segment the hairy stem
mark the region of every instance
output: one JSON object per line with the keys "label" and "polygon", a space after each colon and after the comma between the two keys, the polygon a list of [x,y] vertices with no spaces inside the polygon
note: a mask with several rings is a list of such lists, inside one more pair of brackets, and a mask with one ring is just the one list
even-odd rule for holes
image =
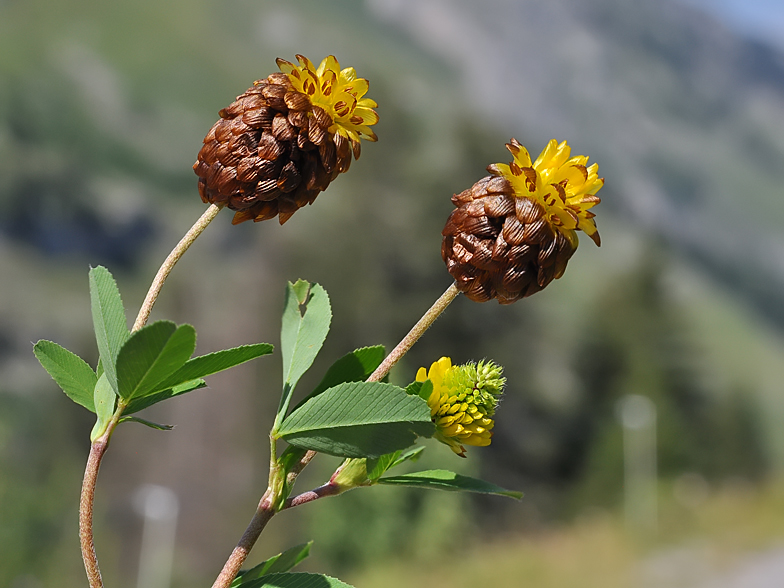
{"label": "hairy stem", "polygon": [[84,565],[90,588],[102,588],[103,584],[95,550],[92,521],[95,490],[99,468],[103,457],[108,447],[112,432],[117,425],[124,409],[125,404],[119,404],[103,435],[102,435],[92,443],[84,475],[80,499],[79,526],[80,543]]}
{"label": "hairy stem", "polygon": [[166,279],[175,265],[191,245],[221,210],[222,206],[211,203],[211,205],[174,248],[159,269],[151,285],[134,324],[132,331],[136,331],[145,325]]}
{"label": "hairy stem", "polygon": [[[271,438],[271,447],[272,451],[271,458],[270,485],[261,499],[254,515],[237,545],[232,552],[214,583],[212,588],[228,588],[236,576],[269,520],[276,514],[275,505],[279,498],[273,489],[279,487],[274,482],[276,470],[279,466],[277,462],[275,451],[275,440]],[[290,488],[299,474],[312,459],[316,455],[316,451],[307,451],[304,455],[290,470],[286,476],[286,484]],[[288,508],[288,501],[287,501],[282,508]]]}
{"label": "hairy stem", "polygon": [[286,501],[282,510],[299,506],[323,497],[334,496],[340,493],[341,489],[338,485],[331,482],[329,482],[315,489],[298,495]]}
{"label": "hairy stem", "polygon": [[212,588],[227,588],[236,576],[258,538],[268,522],[274,516],[275,511],[272,507],[272,493],[269,488],[261,499],[254,515],[239,542],[232,552],[214,583]]}
{"label": "hairy stem", "polygon": [[383,379],[394,365],[406,354],[417,341],[456,297],[459,293],[454,282],[439,298],[384,360],[372,374],[367,379],[368,382],[377,382]]}
{"label": "hairy stem", "polygon": [[102,588],[103,584],[95,550],[92,528],[94,493],[100,463],[108,444],[100,439],[92,443],[87,463],[82,486],[80,501],[79,530],[81,548],[83,560],[90,588]]}

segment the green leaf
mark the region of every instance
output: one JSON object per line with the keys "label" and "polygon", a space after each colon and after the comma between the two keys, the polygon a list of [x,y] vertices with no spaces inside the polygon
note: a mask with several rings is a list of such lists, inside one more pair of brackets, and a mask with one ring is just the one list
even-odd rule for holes
{"label": "green leaf", "polygon": [[132,414],[157,403],[168,399],[194,390],[203,388],[207,386],[206,382],[202,378],[184,383],[162,391],[152,393],[142,397],[137,397],[131,400],[124,411],[124,414]]}
{"label": "green leaf", "polygon": [[409,449],[404,452],[399,451],[376,458],[367,460],[367,476],[372,482],[376,482],[385,472],[407,461],[417,461],[426,447],[420,446]]}
{"label": "green leaf", "polygon": [[337,360],[327,371],[323,379],[310,395],[315,396],[330,388],[346,382],[365,381],[381,363],[385,356],[385,350],[383,345],[358,348]]}
{"label": "green leaf", "polygon": [[248,582],[258,579],[267,574],[287,572],[297,565],[309,555],[310,548],[313,542],[309,542],[295,546],[275,556],[248,570],[240,571],[238,575],[233,581],[229,588],[237,588],[241,586],[245,586]]}
{"label": "green leaf", "polygon": [[342,457],[378,457],[412,445],[417,436],[431,436],[433,431],[429,407],[419,398],[407,395],[403,389],[389,384],[374,382],[348,382],[334,387],[311,399],[291,414],[278,429],[277,434],[292,445]]}
{"label": "green leaf", "polygon": [[306,454],[308,450],[290,445],[284,449],[277,461],[280,474],[280,479],[283,480],[283,486],[278,499],[278,503],[274,506],[281,506],[290,495],[296,480],[296,476],[292,477],[288,475],[296,468],[298,468],[302,459]]}
{"label": "green leaf", "polygon": [[34,346],[33,350],[36,357],[44,368],[70,399],[95,413],[94,398],[94,391],[98,378],[88,364],[78,356],[54,342],[44,340],[40,340]]}
{"label": "green leaf", "polygon": [[136,422],[157,430],[170,431],[175,427],[171,425],[160,424],[144,419],[138,417],[128,416],[123,416],[119,421],[120,423],[125,422]]}
{"label": "green leaf", "polygon": [[357,381],[365,381],[381,363],[385,356],[384,345],[378,345],[356,349],[337,360],[327,371],[322,380],[310,394],[299,403],[295,409],[302,405],[308,400],[341,383]]}
{"label": "green leaf", "polygon": [[304,573],[277,573],[267,575],[255,580],[239,584],[243,588],[353,588],[353,587],[335,578],[320,574]]}
{"label": "green leaf", "polygon": [[274,348],[271,344],[259,343],[218,351],[188,360],[185,364],[158,387],[162,389],[169,388],[188,381],[205,377],[228,369],[264,355],[272,354]]}
{"label": "green leaf", "polygon": [[97,381],[94,393],[94,405],[97,418],[96,422],[91,432],[90,439],[92,442],[99,438],[105,432],[115,410],[116,393],[109,382],[105,372]]}
{"label": "green leaf", "polygon": [[429,379],[422,382],[414,382],[408,385],[405,389],[408,394],[418,396],[427,402],[428,401],[433,390],[433,384]]}
{"label": "green leaf", "polygon": [[423,382],[414,381],[405,388],[407,394],[412,395],[419,395],[419,391],[422,389]]}
{"label": "green leaf", "polygon": [[377,458],[373,458],[367,459],[366,467],[367,471],[367,478],[374,482],[383,475],[386,471],[390,469],[395,462],[399,457],[401,453],[400,450],[392,453],[383,455]]}
{"label": "green leaf", "polygon": [[288,283],[282,320],[281,337],[281,349],[283,361],[283,369],[284,385],[274,427],[276,429],[285,416],[288,409],[292,393],[299,379],[312,364],[322,346],[328,332],[331,319],[331,309],[327,292],[320,286],[299,279],[295,284]]}
{"label": "green leaf", "polygon": [[110,385],[117,391],[116,362],[120,349],[130,335],[119,290],[110,272],[102,266],[90,269],[89,278],[92,317],[99,355]]}
{"label": "green leaf", "polygon": [[409,486],[413,487],[435,489],[450,491],[461,491],[505,496],[520,500],[523,496],[522,492],[507,490],[494,484],[478,479],[462,475],[446,470],[427,470],[398,476],[382,477],[377,482],[381,484]]}
{"label": "green leaf", "polygon": [[368,459],[367,467],[368,475],[368,479],[375,483],[382,476],[387,472],[405,462],[418,460],[425,448],[420,446],[412,448],[402,452],[398,451],[384,455],[377,459]]}
{"label": "green leaf", "polygon": [[312,364],[326,337],[331,320],[331,310],[328,295],[321,286],[300,280],[295,285],[289,283],[282,321],[281,338],[281,348],[283,357],[284,381],[294,387],[299,379]]}
{"label": "green leaf", "polygon": [[394,462],[390,468],[395,467],[401,464],[406,461],[410,461],[415,462],[419,460],[421,456],[425,449],[424,445],[410,449],[402,453],[398,459]]}
{"label": "green leaf", "polygon": [[130,414],[141,410],[157,403],[193,390],[206,387],[206,383],[201,378],[230,368],[255,358],[272,353],[273,346],[265,343],[260,343],[233,348],[204,355],[188,360],[184,365],[165,380],[156,385],[154,389],[143,396],[132,399],[124,413]]}
{"label": "green leaf", "polygon": [[119,395],[126,400],[147,395],[159,390],[159,385],[182,367],[194,352],[196,343],[196,332],[191,325],[182,325],[178,327],[170,321],[157,321],[133,333],[121,349],[117,358],[117,374]]}

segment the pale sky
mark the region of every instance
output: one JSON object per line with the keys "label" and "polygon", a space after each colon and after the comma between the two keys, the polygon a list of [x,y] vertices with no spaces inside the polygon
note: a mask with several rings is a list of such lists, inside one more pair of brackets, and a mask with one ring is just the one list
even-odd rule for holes
{"label": "pale sky", "polygon": [[784,50],[784,0],[684,0],[684,2],[697,6],[714,14],[730,27],[746,35],[769,41]]}

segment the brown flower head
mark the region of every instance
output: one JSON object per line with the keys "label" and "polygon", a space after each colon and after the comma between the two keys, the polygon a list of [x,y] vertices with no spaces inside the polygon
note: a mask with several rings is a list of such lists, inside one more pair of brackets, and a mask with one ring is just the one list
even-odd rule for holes
{"label": "brown flower head", "polygon": [[588,156],[570,157],[570,149],[566,142],[551,141],[533,163],[525,147],[513,139],[506,146],[515,158],[508,164],[492,164],[487,168],[490,175],[451,199],[457,208],[452,212],[443,231],[442,256],[459,290],[475,301],[482,302],[495,298],[502,304],[510,303],[539,291],[563,274],[570,258],[578,246],[577,230],[583,230],[598,246],[601,241],[590,208],[601,201],[595,194],[604,184],[604,179],[598,177],[598,164],[587,167]]}
{"label": "brown flower head", "polygon": [[357,77],[354,68],[341,69],[334,56],[326,57],[317,68],[305,57],[297,55],[299,66],[278,58],[281,71],[257,82],[230,105],[219,112],[220,117],[207,134],[193,169],[199,177],[199,191],[203,202],[222,204],[235,211],[233,225],[248,220],[260,221],[278,216],[281,225],[298,209],[312,202],[339,174],[348,170],[353,157],[359,159],[361,138],[376,142],[376,135],[369,127],[378,121],[374,101],[363,97],[369,88],[367,80]]}

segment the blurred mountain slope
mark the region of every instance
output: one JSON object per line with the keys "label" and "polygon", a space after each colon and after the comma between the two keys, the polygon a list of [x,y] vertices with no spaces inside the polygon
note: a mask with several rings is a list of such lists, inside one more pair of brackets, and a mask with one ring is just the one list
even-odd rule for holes
{"label": "blurred mountain slope", "polygon": [[784,326],[784,248],[782,183],[784,166],[784,55],[771,47],[739,37],[705,14],[673,1],[632,3],[618,0],[559,0],[552,2],[494,0],[479,4],[464,0],[372,0],[368,3],[379,17],[408,32],[413,41],[450,63],[459,73],[464,93],[471,98],[476,109],[502,128],[509,129],[535,150],[551,137],[568,138],[578,151],[598,160],[610,181],[603,192],[604,210],[611,207],[636,229],[651,231],[662,236],[709,269],[715,279],[732,287],[767,317]]}

